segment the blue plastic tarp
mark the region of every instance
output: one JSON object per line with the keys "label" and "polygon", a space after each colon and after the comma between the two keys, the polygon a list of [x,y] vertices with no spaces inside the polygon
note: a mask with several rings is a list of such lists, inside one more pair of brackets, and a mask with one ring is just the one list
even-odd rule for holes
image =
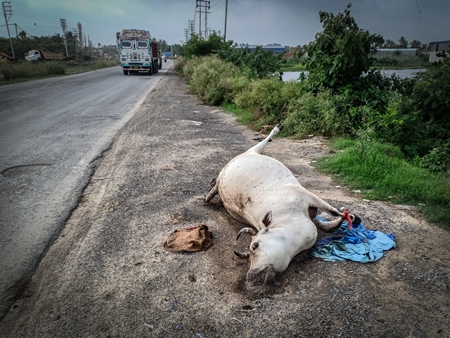
{"label": "blue plastic tarp", "polygon": [[[327,261],[344,261],[349,260],[364,263],[377,261],[383,256],[383,252],[396,247],[395,238],[394,234],[386,234],[377,230],[367,230],[362,223],[352,226],[351,230],[348,229],[348,222],[344,221],[340,227],[333,232],[331,237],[324,238],[317,241],[315,245],[310,249],[309,254],[314,257],[323,259]],[[319,216],[316,217],[323,221],[325,220]]]}

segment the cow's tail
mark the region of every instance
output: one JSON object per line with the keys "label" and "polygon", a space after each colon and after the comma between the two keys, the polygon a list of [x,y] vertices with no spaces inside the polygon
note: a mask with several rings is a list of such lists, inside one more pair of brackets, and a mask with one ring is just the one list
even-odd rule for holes
{"label": "cow's tail", "polygon": [[249,149],[248,151],[251,152],[257,152],[255,153],[261,154],[263,150],[267,144],[271,139],[276,134],[283,129],[283,127],[281,123],[278,123],[273,129],[267,137],[256,145]]}

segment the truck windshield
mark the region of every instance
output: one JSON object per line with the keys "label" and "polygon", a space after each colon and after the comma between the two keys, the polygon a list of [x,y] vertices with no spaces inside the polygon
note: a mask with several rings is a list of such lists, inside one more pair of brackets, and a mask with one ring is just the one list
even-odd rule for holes
{"label": "truck windshield", "polygon": [[139,40],[137,43],[137,47],[140,48],[147,48],[148,46],[147,41],[143,41]]}
{"label": "truck windshield", "polygon": [[131,48],[132,46],[131,41],[122,41],[121,45],[123,49],[124,48]]}

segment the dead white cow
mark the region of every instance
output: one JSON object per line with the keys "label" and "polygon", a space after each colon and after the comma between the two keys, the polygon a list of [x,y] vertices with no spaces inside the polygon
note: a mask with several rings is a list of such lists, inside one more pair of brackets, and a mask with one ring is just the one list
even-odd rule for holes
{"label": "dead white cow", "polygon": [[[262,151],[272,137],[281,130],[281,125],[277,125],[265,139],[245,152],[232,159],[221,171],[206,198],[208,203],[218,192],[226,209],[233,217],[242,222],[254,226],[244,228],[240,231],[237,238],[242,234],[247,232],[251,234],[252,238],[249,252],[243,254],[237,253],[240,257],[250,257],[250,268],[247,274],[246,284],[248,291],[263,292],[267,283],[273,280],[276,274],[285,271],[293,257],[299,253],[312,247],[317,239],[317,227],[322,230],[329,231],[339,226],[344,219],[351,217],[355,219],[353,215],[349,216],[345,209],[341,212],[304,188],[288,168],[279,161],[271,157],[262,155]],[[328,222],[322,222],[315,218],[318,208],[339,218]]]}

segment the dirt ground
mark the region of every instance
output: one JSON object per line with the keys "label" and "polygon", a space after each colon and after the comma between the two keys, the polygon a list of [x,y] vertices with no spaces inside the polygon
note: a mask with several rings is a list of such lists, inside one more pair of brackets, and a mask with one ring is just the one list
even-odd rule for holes
{"label": "dirt ground", "polygon": [[[304,140],[276,139],[266,147],[266,153],[285,163],[305,187],[336,207],[344,206],[361,216],[366,228],[395,234],[397,246],[376,263],[326,262],[303,253],[294,258],[286,272],[277,278],[276,291],[260,296],[249,296],[243,287],[249,262],[234,256],[233,249],[244,249],[250,237],[235,242],[236,233],[244,226],[231,218],[219,203],[208,205],[203,202],[211,180],[230,159],[255,144],[255,132],[236,123],[233,117],[216,108],[204,105],[188,92],[183,83],[171,69],[147,98],[139,112],[120,132],[111,148],[98,163],[98,167],[71,218],[42,261],[27,289],[0,323],[0,337],[329,337],[450,337],[450,233],[425,222],[413,209],[375,201],[368,201],[316,171],[310,161],[329,152],[323,138],[315,137]],[[213,233],[213,245],[207,251],[190,254],[177,254],[166,251],[162,245],[174,230],[200,224],[206,224]]]}

